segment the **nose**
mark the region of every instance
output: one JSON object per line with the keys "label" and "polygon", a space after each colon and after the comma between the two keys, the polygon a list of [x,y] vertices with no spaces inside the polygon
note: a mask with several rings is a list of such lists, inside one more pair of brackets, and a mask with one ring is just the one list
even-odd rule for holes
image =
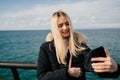
{"label": "nose", "polygon": [[67,27],[64,23],[63,28],[63,29],[67,29]]}

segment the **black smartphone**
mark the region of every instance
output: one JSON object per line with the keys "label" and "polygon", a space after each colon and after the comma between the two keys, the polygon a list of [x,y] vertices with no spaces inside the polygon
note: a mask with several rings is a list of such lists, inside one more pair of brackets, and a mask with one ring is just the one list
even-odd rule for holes
{"label": "black smartphone", "polygon": [[[104,52],[104,48],[105,47],[101,46],[97,48],[96,48],[91,51],[91,54],[92,58],[99,57],[106,57],[105,50]],[[97,63],[102,61],[93,61],[93,63]]]}
{"label": "black smartphone", "polygon": [[105,50],[104,52],[104,48],[105,47],[101,46],[97,48],[92,50],[91,53],[92,58],[99,57],[106,57]]}

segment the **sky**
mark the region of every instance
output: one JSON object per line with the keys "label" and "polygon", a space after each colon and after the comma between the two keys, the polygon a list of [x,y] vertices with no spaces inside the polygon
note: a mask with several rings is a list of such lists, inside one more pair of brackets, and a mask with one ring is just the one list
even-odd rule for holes
{"label": "sky", "polygon": [[76,29],[86,29],[110,28],[120,28],[120,0],[0,0],[0,30],[37,30],[46,29],[50,29],[50,21],[51,15],[55,12],[59,10],[61,10],[67,13],[70,17],[72,21],[73,28]]}

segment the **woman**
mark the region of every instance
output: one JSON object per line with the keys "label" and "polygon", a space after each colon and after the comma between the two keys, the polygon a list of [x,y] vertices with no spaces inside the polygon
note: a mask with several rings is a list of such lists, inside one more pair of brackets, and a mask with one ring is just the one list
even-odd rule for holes
{"label": "woman", "polygon": [[[90,51],[91,51],[87,45],[87,40],[85,36],[84,35],[73,31],[72,26],[72,25],[71,21],[69,17],[65,12],[61,11],[57,11],[52,15],[51,22],[51,33],[48,34],[47,40],[49,39],[50,40],[46,42],[41,45],[38,60],[37,75],[39,80],[86,80],[85,73],[85,71],[98,72],[101,68],[98,69],[96,66],[96,64],[92,64],[92,66],[91,67],[91,62]],[[115,67],[115,69],[111,72],[114,74],[115,70],[116,72],[118,67],[117,65],[114,61],[114,63],[117,67]],[[95,58],[91,60],[94,61],[96,61],[96,58]],[[107,72],[102,69],[103,71],[100,72]],[[109,59],[113,61],[111,58]],[[109,71],[110,70],[106,71],[109,72]],[[99,65],[98,63],[97,65]],[[93,65],[93,69],[92,67]],[[112,66],[113,68],[113,65]]]}

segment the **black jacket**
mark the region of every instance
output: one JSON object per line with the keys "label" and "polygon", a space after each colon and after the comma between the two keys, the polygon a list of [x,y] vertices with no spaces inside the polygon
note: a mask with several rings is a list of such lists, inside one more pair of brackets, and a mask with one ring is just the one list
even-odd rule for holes
{"label": "black jacket", "polygon": [[[83,72],[81,77],[78,78],[72,77],[69,76],[67,70],[68,70],[68,66],[67,66],[69,62],[70,54],[69,56],[69,51],[68,51],[66,60],[67,64],[66,66],[62,64],[59,64],[57,60],[55,49],[53,42],[53,41],[49,42],[46,42],[41,45],[38,58],[37,73],[38,80],[86,80],[85,73],[85,71],[88,71],[93,72],[91,65],[91,58],[90,51],[91,51],[87,46],[83,45],[85,48],[86,46],[86,50],[81,52],[78,56],[77,54],[77,57],[73,56],[72,59],[72,67],[78,67],[82,68],[82,72]],[[112,74],[112,76],[111,76],[111,72],[110,74],[108,73],[98,74],[99,77],[114,77],[118,77],[120,75],[117,75],[120,70],[118,71],[117,72]]]}

